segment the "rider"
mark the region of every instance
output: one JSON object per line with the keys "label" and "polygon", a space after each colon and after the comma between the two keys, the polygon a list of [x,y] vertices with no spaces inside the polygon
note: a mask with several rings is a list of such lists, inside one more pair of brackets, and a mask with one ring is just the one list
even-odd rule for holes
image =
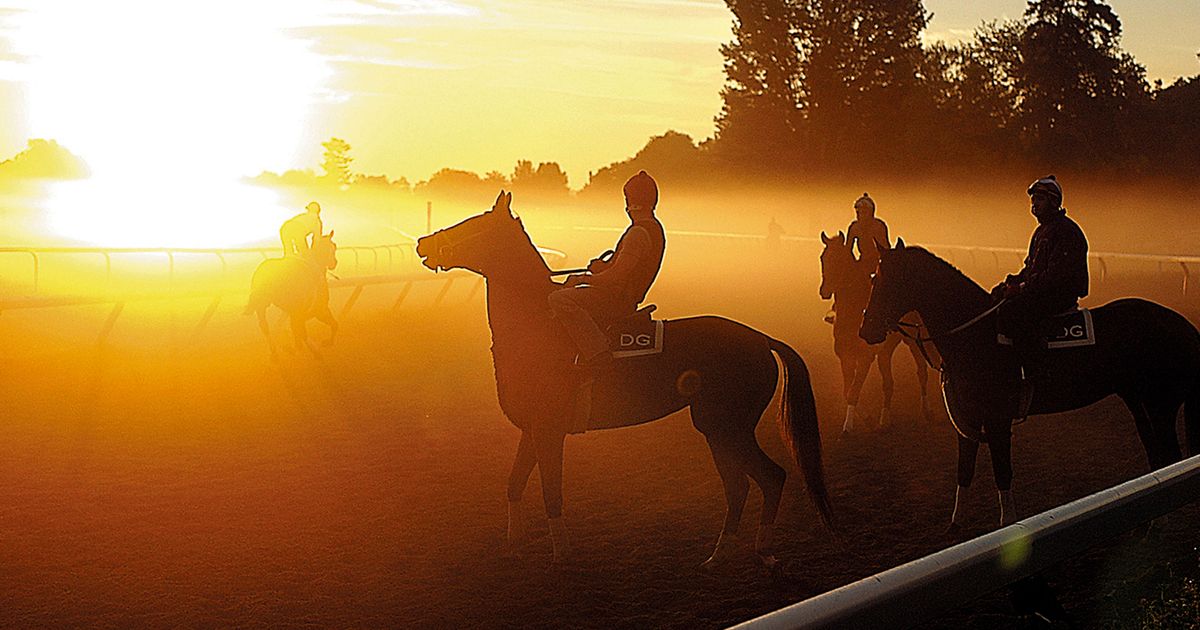
{"label": "rider", "polygon": [[891,247],[886,223],[880,219],[875,217],[876,206],[874,201],[865,191],[862,196],[855,201],[854,206],[856,218],[847,229],[847,243],[852,250],[857,243],[859,254],[859,261],[873,272],[878,266],[880,255],[879,246],[886,248]]}
{"label": "rider", "polygon": [[311,245],[308,239],[310,234],[314,240],[322,234],[322,224],[320,216],[321,207],[315,200],[305,206],[306,212],[298,214],[284,222],[279,231],[284,251],[284,256],[298,256],[303,257],[307,255]]}
{"label": "rider", "polygon": [[1053,174],[1034,182],[1026,191],[1031,199],[1031,211],[1039,223],[1033,234],[1023,268],[1015,275],[1009,275],[991,291],[994,300],[1005,299],[998,312],[998,330],[1011,339],[1021,366],[1021,412],[1026,411],[1032,394],[1032,382],[1028,373],[1038,357],[1040,346],[1039,323],[1050,316],[1077,308],[1079,299],[1088,295],[1089,279],[1087,256],[1088,244],[1080,227],[1066,215],[1066,209],[1062,207],[1063,194],[1061,186]]}
{"label": "rider", "polygon": [[658,190],[655,180],[643,170],[629,179],[623,188],[630,224],[618,241],[613,258],[606,260],[602,257],[589,261],[586,274],[570,275],[561,287],[548,295],[549,306],[577,345],[582,366],[602,367],[613,360],[606,336],[595,321],[605,321],[633,312],[645,298],[661,266],[665,247],[665,231],[654,214],[658,199]]}

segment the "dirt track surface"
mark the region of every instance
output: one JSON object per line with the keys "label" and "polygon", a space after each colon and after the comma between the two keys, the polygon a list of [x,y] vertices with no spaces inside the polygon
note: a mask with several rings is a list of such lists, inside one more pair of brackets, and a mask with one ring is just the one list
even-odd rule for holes
{"label": "dirt track surface", "polygon": [[[230,315],[198,345],[147,342],[132,313],[104,348],[56,331],[64,319],[104,318],[103,310],[0,319],[0,338],[14,352],[0,373],[0,626],[628,627],[722,628],[946,547],[953,542],[943,536],[954,490],[954,438],[939,405],[932,424],[919,420],[910,357],[898,351],[895,425],[840,438],[840,376],[813,287],[798,288],[795,310],[734,286],[713,309],[699,306],[705,298],[668,284],[658,294],[668,317],[707,310],[737,314],[795,346],[813,371],[833,503],[848,547],[839,546],[819,523],[769,412],[757,431],[767,453],[790,470],[776,539],[788,575],[775,581],[758,573],[750,555],[759,502],[754,490],[743,524],[743,557],[712,573],[697,570],[714,543],[725,510],[722,489],[704,441],[682,413],[645,426],[569,437],[566,450],[566,506],[575,558],[567,567],[552,567],[536,474],[525,498],[535,536],[522,560],[502,559],[507,473],[519,436],[496,405],[483,309],[479,299],[438,310],[417,306],[394,313],[365,304],[344,321],[343,336],[321,362],[297,356],[272,366],[250,320]],[[1111,399],[1079,412],[1030,420],[1015,431],[1016,498],[1023,514],[1032,514],[1142,474],[1147,466],[1130,417]],[[1187,561],[1200,517],[1195,508],[1178,512],[1151,538],[1125,537],[1047,574],[1068,607],[1093,627],[1128,612],[1169,561]],[[1021,622],[1000,593],[929,624],[935,627],[1010,627]],[[985,450],[967,506],[971,536],[993,529],[999,516]],[[878,409],[878,376],[872,375],[863,406]]]}

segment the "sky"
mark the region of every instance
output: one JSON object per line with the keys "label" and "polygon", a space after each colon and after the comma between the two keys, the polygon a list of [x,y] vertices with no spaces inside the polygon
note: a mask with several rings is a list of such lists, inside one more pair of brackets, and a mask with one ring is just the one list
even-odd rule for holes
{"label": "sky", "polygon": [[[169,180],[180,172],[212,172],[228,175],[317,166],[321,142],[335,135],[350,142],[357,172],[423,180],[442,167],[509,173],[518,159],[559,162],[578,189],[590,172],[633,155],[652,136],[674,129],[700,140],[711,136],[723,78],[719,45],[731,39],[731,13],[718,0],[292,0],[285,4],[258,0],[107,0],[0,0],[0,158],[16,154],[30,137],[55,138],[104,172],[128,172],[136,162],[142,179]],[[1150,77],[1167,80],[1200,73],[1200,0],[1111,0],[1124,25],[1124,46],[1146,66]],[[982,20],[1019,16],[1025,0],[925,0],[933,16],[926,38],[964,40]]]}

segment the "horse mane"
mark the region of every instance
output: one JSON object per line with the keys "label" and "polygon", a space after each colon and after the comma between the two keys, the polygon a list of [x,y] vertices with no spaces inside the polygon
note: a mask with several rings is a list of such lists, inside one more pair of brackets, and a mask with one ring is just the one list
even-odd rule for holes
{"label": "horse mane", "polygon": [[938,273],[945,276],[949,279],[974,288],[981,292],[985,292],[982,286],[952,264],[926,249],[919,246],[907,246],[902,250],[892,250],[909,253],[916,259],[921,261],[931,273]]}

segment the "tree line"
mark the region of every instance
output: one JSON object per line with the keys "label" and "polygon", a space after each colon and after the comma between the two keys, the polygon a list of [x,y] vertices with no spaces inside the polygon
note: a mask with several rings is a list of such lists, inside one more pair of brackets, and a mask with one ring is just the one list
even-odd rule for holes
{"label": "tree line", "polygon": [[787,172],[845,172],[858,169],[900,173],[922,168],[934,171],[1032,166],[1089,171],[1188,175],[1200,165],[1200,76],[1181,79],[1168,86],[1147,81],[1145,67],[1121,47],[1122,23],[1104,0],[1030,0],[1020,19],[982,23],[967,42],[924,44],[921,37],[932,17],[919,0],[726,0],[734,16],[734,39],[722,47],[726,79],[711,152],[718,163],[735,170],[770,168]]}

